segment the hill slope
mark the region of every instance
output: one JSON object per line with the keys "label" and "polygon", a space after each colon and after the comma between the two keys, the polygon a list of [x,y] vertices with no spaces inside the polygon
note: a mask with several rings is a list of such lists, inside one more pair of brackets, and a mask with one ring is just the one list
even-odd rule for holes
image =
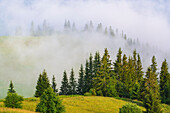
{"label": "hill slope", "polygon": [[[146,108],[142,107],[142,103],[137,101],[131,101],[127,99],[124,99],[122,100],[110,97],[106,97],[92,96],[60,96],[60,97],[63,101],[63,103],[66,109],[66,113],[119,113],[119,108],[120,108],[124,105],[129,102],[137,103],[144,112]],[[18,109],[6,108],[4,107],[3,102],[0,102],[0,113],[34,113],[35,111],[36,106],[39,102],[39,98],[28,98],[23,101],[23,107],[22,109]],[[170,106],[168,105],[163,104],[162,106],[163,106],[164,113],[169,113],[170,111]]]}
{"label": "hill slope", "polygon": [[[72,96],[74,97],[68,96],[60,96],[60,97],[63,101],[63,103],[66,109],[66,113],[118,113],[120,108],[127,103],[129,102],[117,99],[111,97],[107,97],[91,96]],[[30,113],[34,112],[36,107],[37,103],[39,103],[39,99],[35,98],[28,98],[23,101],[23,108],[21,108],[28,111],[22,111],[21,109],[17,109],[5,108],[2,101],[1,103],[0,101],[0,112],[10,113],[12,112],[17,113],[26,112],[26,113],[30,111]],[[145,110],[145,108],[141,107],[139,107],[143,110]],[[139,101],[138,103],[140,103]]]}

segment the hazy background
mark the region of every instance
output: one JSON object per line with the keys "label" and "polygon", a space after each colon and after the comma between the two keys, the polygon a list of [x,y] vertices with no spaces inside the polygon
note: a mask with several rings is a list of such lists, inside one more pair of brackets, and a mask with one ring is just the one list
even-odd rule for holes
{"label": "hazy background", "polygon": [[[170,2],[167,0],[115,0],[42,0],[41,2],[38,0],[30,0],[29,2],[26,0],[0,0],[0,36],[8,36],[10,37],[0,38],[0,96],[1,98],[5,96],[9,85],[9,80],[13,80],[16,89],[19,94],[26,96],[33,96],[37,79],[39,74],[44,68],[48,73],[51,80],[53,73],[56,77],[58,86],[59,88],[63,72],[66,68],[68,76],[72,67],[75,69],[76,77],[78,76],[78,71],[80,64],[85,62],[91,52],[99,51],[102,53],[107,46],[111,55],[111,59],[114,61],[119,47],[122,47],[124,53],[130,55],[135,48],[142,55],[142,59],[144,66],[149,66],[152,55],[156,55],[160,70],[160,65],[165,57],[169,61],[170,24]],[[105,26],[109,27],[111,25],[114,30],[118,28],[120,34],[122,31],[127,34],[128,38],[139,38],[141,45],[139,46],[129,46],[125,40],[121,39],[119,35],[114,39],[99,33],[93,32],[94,33],[82,32],[80,31],[84,28],[84,24],[88,23],[91,19],[95,28],[100,21]],[[31,23],[34,20],[34,26],[41,25],[45,19],[48,25],[54,28],[57,32],[54,36],[34,37],[28,37]],[[69,19],[72,24],[74,21],[79,32],[69,33],[63,32],[64,21]],[[15,37],[15,31],[18,26],[22,28],[23,36],[19,36]],[[157,46],[160,50],[153,49],[152,46]],[[146,47],[145,43],[149,43],[150,47]]]}

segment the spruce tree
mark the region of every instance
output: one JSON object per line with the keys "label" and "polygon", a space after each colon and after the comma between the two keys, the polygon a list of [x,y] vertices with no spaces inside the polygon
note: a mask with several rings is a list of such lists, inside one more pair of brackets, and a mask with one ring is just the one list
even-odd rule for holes
{"label": "spruce tree", "polygon": [[77,88],[77,93],[81,95],[83,95],[84,91],[84,73],[83,66],[82,63],[79,71],[79,76]]}
{"label": "spruce tree", "polygon": [[57,93],[58,91],[57,87],[56,89],[57,84],[55,78],[54,74],[52,80],[52,85],[51,86],[54,92]]}
{"label": "spruce tree", "polygon": [[165,103],[168,99],[170,101],[169,93],[170,93],[168,89],[168,85],[170,84],[170,75],[168,71],[168,65],[166,59],[165,59],[163,63],[162,63],[160,75],[160,93],[162,102]]}
{"label": "spruce tree", "polygon": [[14,86],[12,82],[12,81],[11,79],[8,91],[8,93],[16,93],[15,89],[14,91]]}
{"label": "spruce tree", "polygon": [[98,52],[96,52],[94,58],[93,64],[93,68],[94,76],[92,77],[96,77],[97,73],[98,69],[99,71],[101,61],[100,57],[100,53]]}
{"label": "spruce tree", "polygon": [[134,83],[138,80],[137,75],[137,53],[135,49],[133,52],[133,65],[135,74],[133,75],[133,79]]}
{"label": "spruce tree", "polygon": [[94,78],[94,84],[96,91],[100,91],[101,90],[103,94],[103,96],[107,96],[108,94],[107,89],[108,81],[112,75],[111,74],[111,68],[112,70],[110,56],[108,52],[107,48],[106,48],[103,56],[101,61],[101,65],[99,70],[97,74],[97,77]]}
{"label": "spruce tree", "polygon": [[93,69],[93,58],[91,53],[90,52],[89,63],[89,79],[90,85],[89,89],[93,88],[92,87],[92,81],[94,76]]}
{"label": "spruce tree", "polygon": [[143,70],[141,61],[140,56],[138,53],[137,59],[138,57],[137,62],[137,67],[136,72],[138,81],[140,84],[143,78],[143,71],[141,70]]}
{"label": "spruce tree", "polygon": [[74,95],[76,94],[76,87],[77,83],[76,83],[73,67],[71,70],[71,73],[69,81],[69,94]]}
{"label": "spruce tree", "polygon": [[48,77],[46,71],[44,70],[41,76],[41,74],[40,74],[37,82],[36,91],[34,96],[36,97],[40,97],[46,88],[47,89],[49,86],[50,88],[50,85]]}
{"label": "spruce tree", "polygon": [[114,71],[116,75],[118,80],[120,80],[121,70],[122,72],[121,68],[122,70],[122,57],[121,59],[122,55],[122,51],[121,48],[119,48],[117,56],[117,59],[114,64]]}
{"label": "spruce tree", "polygon": [[152,57],[152,61],[151,68],[152,72],[156,73],[157,69],[157,64],[155,56]]}
{"label": "spruce tree", "polygon": [[89,63],[87,59],[86,61],[85,70],[84,83],[85,81],[84,88],[84,93],[87,92],[89,92],[90,88],[90,81],[89,68]]}
{"label": "spruce tree", "polygon": [[138,99],[139,101],[140,97],[140,92],[141,94],[140,89],[140,84],[137,82],[136,82],[133,87],[132,89],[131,96],[132,99]]}
{"label": "spruce tree", "polygon": [[40,98],[40,102],[37,106],[36,108],[36,112],[49,113],[61,113],[65,111],[65,109],[63,105],[62,106],[62,102],[59,98],[55,93],[51,87],[50,87],[45,90]]}
{"label": "spruce tree", "polygon": [[43,88],[41,84],[42,84],[42,75],[40,74],[37,82],[35,95],[33,96],[37,97],[41,97],[40,96],[42,92]]}
{"label": "spruce tree", "polygon": [[61,81],[60,94],[63,95],[68,95],[69,91],[69,85],[66,71],[64,71],[63,76],[62,83]]}
{"label": "spruce tree", "polygon": [[155,72],[151,71],[153,70],[150,66],[147,70],[146,75],[145,83],[144,85],[145,89],[143,93],[144,93],[144,97],[143,101],[144,105],[147,110],[147,113],[161,113],[160,100],[159,87],[156,76],[155,77]]}

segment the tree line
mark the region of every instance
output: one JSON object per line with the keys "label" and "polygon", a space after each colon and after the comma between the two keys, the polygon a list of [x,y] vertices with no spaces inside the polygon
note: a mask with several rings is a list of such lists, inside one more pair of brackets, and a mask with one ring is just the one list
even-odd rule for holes
{"label": "tree line", "polygon": [[[61,84],[60,90],[58,93],[61,95],[74,95],[76,94],[83,95],[89,91],[92,95],[102,96],[117,97],[136,99],[143,101],[144,105],[147,109],[148,112],[154,111],[161,111],[160,104],[162,102],[168,104],[170,103],[170,75],[168,71],[168,64],[166,58],[162,63],[160,74],[158,74],[157,69],[157,64],[155,55],[152,58],[152,62],[150,66],[148,66],[146,73],[143,72],[143,68],[140,56],[140,54],[136,52],[136,50],[133,51],[133,56],[126,57],[126,54],[122,55],[121,47],[118,51],[116,60],[113,63],[110,59],[110,56],[108,51],[106,48],[102,57],[101,57],[99,52],[95,52],[94,58],[91,53],[89,57],[85,64],[85,69],[82,64],[80,67],[78,81],[76,82],[74,71],[72,68],[71,70],[69,81],[65,70],[63,73],[63,78]],[[39,89],[43,90],[49,86],[50,86],[48,78],[45,70],[42,75],[40,74],[37,84],[35,96],[38,97],[43,93]],[[56,85],[54,75],[53,80],[52,86],[54,91],[57,93],[56,89]],[[46,82],[46,85],[43,84]]]}

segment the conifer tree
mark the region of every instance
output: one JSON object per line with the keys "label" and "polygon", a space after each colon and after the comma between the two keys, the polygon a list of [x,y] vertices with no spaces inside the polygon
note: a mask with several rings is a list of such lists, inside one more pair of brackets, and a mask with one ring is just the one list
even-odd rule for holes
{"label": "conifer tree", "polygon": [[37,97],[41,97],[40,96],[42,92],[43,88],[41,84],[42,84],[42,75],[40,74],[37,82],[35,95],[33,96]]}
{"label": "conifer tree", "polygon": [[89,92],[90,88],[90,84],[89,80],[90,82],[89,69],[89,64],[88,60],[86,60],[85,71],[84,82],[85,82],[84,86],[84,90],[85,92],[83,93],[88,92]]}
{"label": "conifer tree", "polygon": [[93,58],[91,53],[90,52],[89,63],[89,79],[90,87],[89,87],[91,90],[92,86],[92,81],[94,76],[93,69]]}
{"label": "conifer tree", "polygon": [[50,88],[50,85],[48,77],[46,71],[44,70],[41,76],[41,74],[40,74],[38,79],[36,88],[35,97],[40,97],[46,88],[47,89],[49,86]]}
{"label": "conifer tree", "polygon": [[138,80],[137,75],[137,53],[135,49],[133,52],[133,63],[135,75],[134,73],[133,77],[133,81],[136,82]]}
{"label": "conifer tree", "polygon": [[52,82],[52,86],[51,86],[54,92],[57,93],[58,91],[57,87],[56,89],[57,84],[54,76],[53,74]]}
{"label": "conifer tree", "polygon": [[84,91],[84,73],[83,66],[82,63],[79,71],[79,76],[77,89],[77,93],[81,95],[83,95]]}
{"label": "conifer tree", "polygon": [[101,61],[101,65],[99,70],[97,74],[97,77],[94,78],[94,84],[96,91],[100,91],[101,90],[103,94],[103,96],[107,96],[108,94],[107,89],[108,81],[112,75],[111,74],[111,68],[112,70],[110,56],[108,52],[107,48],[106,48],[103,56]]}
{"label": "conifer tree", "polygon": [[63,95],[68,95],[69,91],[69,85],[66,71],[64,71],[63,76],[62,83],[61,81],[60,94]]}
{"label": "conifer tree", "polygon": [[15,89],[14,91],[14,86],[12,82],[12,81],[11,79],[8,91],[8,93],[16,93]]}
{"label": "conifer tree", "polygon": [[151,68],[152,72],[156,73],[157,69],[157,64],[155,56],[152,57],[152,61]]}
{"label": "conifer tree", "polygon": [[93,68],[94,76],[92,77],[96,77],[97,73],[98,69],[99,70],[101,62],[100,55],[100,53],[98,52],[96,52],[94,58],[93,64]]}
{"label": "conifer tree", "polygon": [[127,73],[128,75],[128,64],[126,54],[124,54],[123,59],[122,72],[122,74],[120,76],[120,80],[122,83],[126,83],[125,82],[128,76]]}
{"label": "conifer tree", "polygon": [[71,73],[69,81],[69,94],[74,95],[76,94],[76,87],[77,83],[76,83],[75,79],[74,75],[75,77],[73,67],[71,70]]}
{"label": "conifer tree", "polygon": [[129,98],[131,93],[134,82],[135,70],[133,65],[133,61],[131,57],[129,57],[128,62],[128,72],[125,82],[126,94],[125,92],[126,95],[124,96]]}
{"label": "conifer tree", "polygon": [[147,70],[146,74],[146,78],[145,83],[144,85],[145,89],[143,93],[144,93],[144,97],[143,101],[144,105],[147,110],[147,113],[161,113],[160,101],[159,86],[157,82],[157,79],[155,75],[155,72],[151,71],[153,70],[150,66]]}
{"label": "conifer tree", "polygon": [[132,99],[138,99],[139,101],[140,97],[140,92],[141,94],[140,89],[140,84],[137,82],[136,82],[133,87],[132,89],[131,96]]}
{"label": "conifer tree", "polygon": [[59,98],[55,93],[51,87],[50,87],[45,90],[40,98],[40,102],[36,107],[36,112],[49,113],[61,113],[65,111],[65,109],[63,105],[62,106],[62,102]]}
{"label": "conifer tree", "polygon": [[143,70],[141,61],[140,56],[138,53],[138,55],[137,58],[138,56],[137,63],[137,67],[136,72],[138,81],[140,84],[143,78],[143,73],[142,68]]}
{"label": "conifer tree", "polygon": [[167,100],[170,101],[170,95],[169,97],[170,93],[169,95],[170,91],[169,93],[170,90],[168,90],[168,86],[170,83],[170,75],[168,71],[168,65],[166,59],[165,59],[162,64],[161,68],[160,77],[160,93],[162,102],[164,102],[164,104]]}
{"label": "conifer tree", "polygon": [[119,48],[117,56],[117,59],[114,64],[114,71],[116,75],[118,80],[120,80],[121,71],[122,63],[122,57],[121,59],[122,55],[122,51],[121,48]]}

